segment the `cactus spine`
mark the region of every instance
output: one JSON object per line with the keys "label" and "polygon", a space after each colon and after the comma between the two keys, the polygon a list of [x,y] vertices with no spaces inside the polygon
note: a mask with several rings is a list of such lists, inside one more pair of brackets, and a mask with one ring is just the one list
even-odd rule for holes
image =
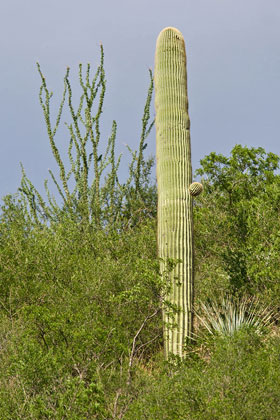
{"label": "cactus spine", "polygon": [[[199,189],[197,185],[190,187],[192,183],[191,150],[190,141],[190,123],[188,111],[186,60],[185,43],[181,32],[174,28],[169,27],[162,30],[158,37],[156,46],[154,79],[155,79],[156,138],[156,147],[158,195],[158,256],[163,260],[161,270],[164,271],[164,262],[169,258],[181,261],[170,274],[170,290],[168,300],[172,305],[163,307],[165,353],[166,359],[171,353],[183,357],[186,338],[191,335],[193,319],[193,281],[194,277],[193,246],[192,196],[197,195]],[[173,304],[179,310],[172,310]]]}

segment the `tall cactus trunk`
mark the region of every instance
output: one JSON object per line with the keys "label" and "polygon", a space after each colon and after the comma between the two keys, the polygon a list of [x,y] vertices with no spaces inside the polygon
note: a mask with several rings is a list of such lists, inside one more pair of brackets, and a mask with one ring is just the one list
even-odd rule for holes
{"label": "tall cactus trunk", "polygon": [[[162,273],[168,259],[181,260],[169,275],[170,283],[170,290],[168,300],[172,305],[163,305],[165,355],[167,359],[171,353],[183,357],[186,338],[192,334],[193,314],[193,287],[194,275],[192,195],[198,195],[190,187],[192,180],[190,134],[190,123],[188,111],[186,60],[185,43],[181,32],[174,28],[168,27],[161,31],[158,37],[156,46],[154,79],[155,83],[156,133],[156,146],[158,197],[158,255],[162,260],[161,267]],[[197,188],[201,190],[200,183]]]}

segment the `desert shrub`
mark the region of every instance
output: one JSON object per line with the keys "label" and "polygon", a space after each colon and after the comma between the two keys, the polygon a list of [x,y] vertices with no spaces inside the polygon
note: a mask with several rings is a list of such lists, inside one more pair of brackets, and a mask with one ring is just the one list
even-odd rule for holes
{"label": "desert shrub", "polygon": [[189,356],[178,366],[166,365],[153,376],[146,378],[146,387],[131,406],[125,418],[128,419],[175,420],[240,419],[260,419],[265,420],[278,418],[280,398],[279,393],[279,354],[279,338],[270,338],[264,341],[251,330],[244,329],[236,332],[233,337],[225,337],[215,338],[208,347],[202,346],[199,351],[190,348]]}
{"label": "desert shrub", "polygon": [[[125,387],[133,380],[135,360],[145,360],[161,347],[161,320],[159,311],[162,280],[158,272],[158,264],[155,253],[156,241],[153,221],[128,229],[124,232],[105,232],[82,228],[70,219],[60,224],[55,224],[48,227],[36,226],[29,232],[18,219],[1,226],[1,287],[1,366],[0,370],[2,399],[0,418],[85,418],[103,412],[106,398],[109,407],[121,383]],[[12,417],[6,416],[9,411]]]}
{"label": "desert shrub", "polygon": [[280,177],[278,173],[279,165],[279,156],[272,153],[266,153],[263,148],[250,148],[237,145],[232,150],[229,157],[224,156],[213,152],[201,160],[201,167],[196,174],[203,177],[204,193],[196,199],[194,210],[194,219],[196,248],[196,274],[197,296],[203,300],[210,298],[215,298],[225,293],[256,296],[266,305],[272,304],[279,307],[279,230],[279,187]]}
{"label": "desert shrub", "polygon": [[[119,169],[121,162],[121,156],[117,157],[115,151],[117,132],[117,121],[112,122],[111,133],[106,144],[101,144],[102,137],[100,129],[106,90],[106,82],[103,45],[100,49],[100,63],[93,76],[90,63],[84,69],[83,64],[79,65],[79,82],[81,94],[78,100],[74,97],[70,79],[70,68],[66,70],[63,93],[56,115],[53,109],[52,99],[53,95],[48,86],[39,64],[37,63],[41,84],[39,92],[39,99],[42,110],[51,149],[58,171],[59,177],[50,169],[49,174],[56,189],[56,195],[52,194],[46,179],[44,183],[45,194],[40,193],[28,176],[22,164],[22,178],[19,190],[20,199],[25,207],[30,222],[37,224],[46,224],[50,222],[62,222],[65,217],[70,218],[77,223],[89,224],[97,228],[121,228],[126,225],[130,226],[145,218],[155,216],[156,191],[150,177],[154,159],[144,157],[144,152],[147,146],[147,139],[154,125],[154,120],[150,121],[150,108],[153,91],[153,73],[149,69],[150,83],[144,108],[138,150],[133,150],[127,145],[131,158],[127,165],[127,178],[123,183],[119,183]],[[57,137],[66,111],[68,121],[64,123],[66,127],[66,137],[70,139],[65,145],[68,151],[66,159],[58,144]]]}

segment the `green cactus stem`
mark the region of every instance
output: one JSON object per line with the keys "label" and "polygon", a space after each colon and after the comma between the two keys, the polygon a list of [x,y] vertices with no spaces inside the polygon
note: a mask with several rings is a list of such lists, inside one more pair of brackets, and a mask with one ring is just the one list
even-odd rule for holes
{"label": "green cactus stem", "polygon": [[193,218],[192,213],[193,197],[203,190],[196,183],[192,184],[191,150],[190,141],[190,121],[188,112],[187,80],[185,42],[181,32],[169,26],[161,31],[158,37],[156,46],[154,79],[155,83],[156,133],[156,147],[158,198],[158,255],[162,261],[161,270],[164,271],[164,261],[171,260],[181,260],[170,274],[170,292],[167,300],[172,305],[164,305],[163,310],[165,353],[166,358],[173,354],[183,357],[186,338],[191,336],[193,320],[193,291],[194,269],[193,246]]}

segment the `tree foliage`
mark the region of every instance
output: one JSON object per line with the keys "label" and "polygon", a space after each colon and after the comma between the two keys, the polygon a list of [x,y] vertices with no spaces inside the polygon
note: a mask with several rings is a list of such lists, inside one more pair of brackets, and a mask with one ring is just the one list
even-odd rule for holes
{"label": "tree foliage", "polygon": [[236,294],[244,293],[265,295],[276,294],[279,287],[278,283],[279,273],[279,219],[280,177],[278,173],[280,157],[272,153],[266,153],[263,148],[250,148],[236,145],[233,149],[229,158],[212,152],[201,161],[201,167],[196,174],[203,177],[205,193],[201,200],[197,199],[196,214],[196,222],[198,247],[202,252],[202,247],[212,261],[216,260],[219,267],[219,277],[224,279],[221,283],[227,279],[230,291]]}

